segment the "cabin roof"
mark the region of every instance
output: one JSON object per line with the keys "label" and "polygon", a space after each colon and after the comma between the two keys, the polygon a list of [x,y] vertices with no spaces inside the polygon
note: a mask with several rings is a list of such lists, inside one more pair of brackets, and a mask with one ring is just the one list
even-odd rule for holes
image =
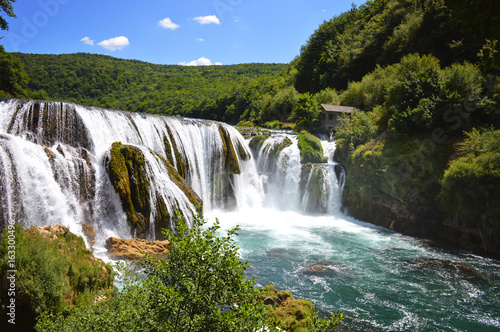
{"label": "cabin roof", "polygon": [[326,112],[341,113],[352,113],[354,109],[354,107],[344,106],[333,105],[325,104],[321,104],[321,108]]}

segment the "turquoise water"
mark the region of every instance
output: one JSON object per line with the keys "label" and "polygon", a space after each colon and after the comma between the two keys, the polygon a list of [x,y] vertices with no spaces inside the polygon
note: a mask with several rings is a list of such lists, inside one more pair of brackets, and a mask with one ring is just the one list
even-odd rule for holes
{"label": "turquoise water", "polygon": [[310,299],[321,313],[342,311],[346,317],[341,330],[370,331],[500,331],[500,262],[461,252],[451,252],[426,246],[425,242],[359,221],[341,214],[334,216],[308,216],[299,213],[266,208],[242,210],[230,213],[214,210],[211,218],[218,217],[224,231],[238,225],[242,228],[236,240],[243,259],[249,260],[252,265],[247,274],[255,277],[259,286],[274,284],[276,288],[290,290],[295,297]]}

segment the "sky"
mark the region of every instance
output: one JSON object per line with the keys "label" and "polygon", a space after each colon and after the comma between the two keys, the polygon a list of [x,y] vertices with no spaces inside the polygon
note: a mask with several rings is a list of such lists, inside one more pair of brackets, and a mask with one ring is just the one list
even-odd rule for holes
{"label": "sky", "polygon": [[150,0],[17,0],[13,5],[17,18],[8,18],[9,31],[0,31],[0,42],[8,52],[58,54],[82,52],[104,54],[125,59],[133,59],[158,64],[206,65],[224,65],[244,63],[289,63],[300,53],[300,49],[320,24],[350,9],[352,4],[361,5],[365,1],[338,0]]}

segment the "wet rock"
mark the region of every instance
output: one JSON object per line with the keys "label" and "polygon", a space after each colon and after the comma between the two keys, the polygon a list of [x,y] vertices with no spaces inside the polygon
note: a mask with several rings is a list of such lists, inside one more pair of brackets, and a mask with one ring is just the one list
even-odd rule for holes
{"label": "wet rock", "polygon": [[160,258],[165,258],[169,251],[169,241],[166,240],[162,241],[149,241],[142,239],[120,239],[113,237],[111,237],[106,240],[105,247],[108,251],[108,257],[115,260],[139,260],[144,259],[144,252]]}
{"label": "wet rock", "polygon": [[[168,202],[166,202],[162,196],[157,193],[153,203],[151,200],[152,186],[155,184],[148,178],[146,161],[143,152],[137,147],[123,144],[120,142],[114,142],[110,151],[110,156],[106,162],[106,168],[113,186],[120,198],[129,223],[131,227],[131,233],[136,237],[146,239],[144,238],[153,237],[158,239],[162,238],[161,229],[166,228],[172,228],[173,215],[169,211],[179,210],[179,203],[175,199]],[[168,171],[169,179],[184,193],[195,209],[195,213],[201,215],[203,206],[202,200],[199,197],[184,179],[171,164],[167,160],[155,153],[153,153],[159,163],[164,165]],[[154,223],[155,235],[149,232],[151,223]]]}
{"label": "wet rock", "polygon": [[468,278],[475,277],[486,278],[483,274],[475,268],[464,262],[453,261],[433,258],[417,258],[409,261],[408,263],[423,268],[431,270],[441,271],[453,274],[458,276]]}
{"label": "wet rock", "polygon": [[90,225],[83,223],[82,226],[82,230],[84,235],[87,239],[91,248],[92,248],[95,243],[96,235],[96,233],[93,227]]}
{"label": "wet rock", "polygon": [[299,271],[305,275],[320,276],[335,276],[344,271],[346,267],[340,264],[329,261],[323,260],[319,260],[317,261],[313,261],[309,262],[306,266],[299,269]]}

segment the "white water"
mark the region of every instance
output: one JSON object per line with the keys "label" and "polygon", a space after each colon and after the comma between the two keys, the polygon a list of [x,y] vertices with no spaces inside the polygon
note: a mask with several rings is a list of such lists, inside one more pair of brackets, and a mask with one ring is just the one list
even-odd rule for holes
{"label": "white water", "polygon": [[[244,182],[245,200],[238,200],[238,208],[234,211],[212,210],[207,213],[209,220],[218,219],[224,232],[238,225],[241,229],[236,240],[242,258],[252,263],[247,275],[255,278],[259,286],[273,284],[279,289],[289,290],[297,297],[310,298],[321,313],[342,311],[347,318],[340,330],[374,331],[500,331],[500,319],[498,301],[500,294],[500,262],[462,253],[457,254],[428,247],[423,242],[354,219],[340,212],[340,194],[343,188],[343,174],[338,182],[334,169],[337,165],[333,159],[335,142],[322,141],[328,164],[316,165],[324,170],[324,203],[327,207],[325,215],[306,213],[304,207],[308,198],[299,194],[299,175],[292,174],[282,177],[283,172],[300,172],[300,166],[291,164],[299,160],[293,157],[297,151],[296,140],[292,138],[293,144],[284,150],[275,166],[260,159],[271,146],[282,142],[285,136],[281,134],[265,142],[257,157],[256,167],[249,165],[246,173],[238,177],[253,180]],[[478,274],[468,275],[449,267],[450,262],[468,267]],[[290,188],[295,188],[295,195],[290,193]],[[262,190],[258,179],[268,186],[263,185]]]}
{"label": "white water", "polygon": [[[0,217],[5,222],[20,222],[26,227],[33,225],[38,226],[61,223],[77,234],[81,234],[81,223],[91,224],[97,231],[97,249],[102,250],[105,239],[110,236],[128,238],[132,236],[119,198],[111,184],[105,168],[105,161],[114,142],[135,146],[144,154],[150,195],[149,200],[153,206],[150,219],[154,220],[156,198],[161,197],[167,204],[167,210],[172,213],[178,210],[190,220],[195,212],[195,208],[185,195],[170,179],[164,164],[157,159],[156,154],[166,159],[168,152],[173,156],[174,168],[179,162],[174,151],[174,143],[186,169],[186,180],[202,199],[207,210],[221,205],[224,198],[220,186],[212,185],[228,180],[221,178],[224,166],[223,143],[219,129],[223,128],[229,135],[235,147],[239,144],[246,146],[244,140],[234,128],[221,123],[180,118],[162,117],[85,107],[69,103],[41,102],[17,100],[2,100],[0,105],[0,183],[2,206]],[[171,151],[166,150],[165,139],[170,143]],[[154,226],[151,222],[149,234],[154,234]]]}

